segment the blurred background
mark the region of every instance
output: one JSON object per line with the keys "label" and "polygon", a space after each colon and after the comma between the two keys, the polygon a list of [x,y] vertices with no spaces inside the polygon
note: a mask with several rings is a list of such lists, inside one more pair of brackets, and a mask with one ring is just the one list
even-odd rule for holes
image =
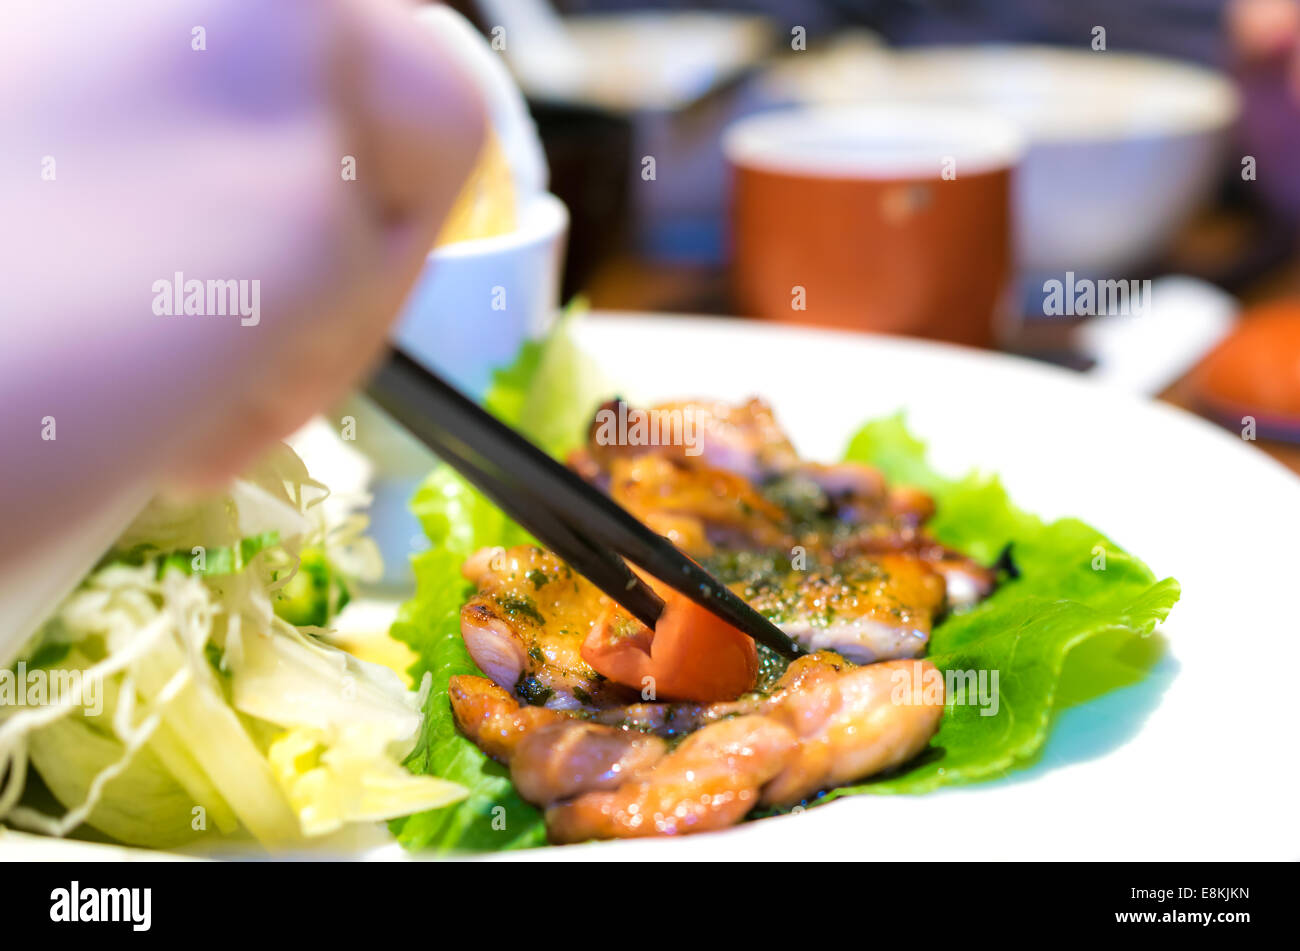
{"label": "blurred background", "polygon": [[[544,152],[550,191],[567,211],[567,231],[536,267],[557,272],[541,293],[559,303],[581,294],[594,309],[731,316],[901,333],[990,348],[1054,362],[1207,415],[1300,470],[1300,171],[1293,160],[1300,137],[1300,4],[1293,0],[1101,0],[1084,5],[1041,0],[752,0],[646,3],[627,0],[453,0],[521,89]],[[442,249],[466,266],[473,241]],[[521,204],[513,227],[523,233],[531,213]],[[413,294],[412,312],[438,288]],[[517,150],[504,141],[505,163],[517,163]]]}

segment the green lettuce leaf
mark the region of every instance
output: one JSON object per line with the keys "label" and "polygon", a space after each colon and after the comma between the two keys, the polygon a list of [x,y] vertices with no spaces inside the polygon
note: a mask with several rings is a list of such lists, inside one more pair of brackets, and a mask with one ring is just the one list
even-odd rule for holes
{"label": "green lettuce leaf", "polygon": [[393,820],[391,830],[404,845],[417,849],[493,851],[543,844],[545,835],[540,813],[516,794],[504,768],[490,759],[457,731],[449,708],[448,679],[459,674],[481,674],[465,647],[459,631],[459,611],[473,589],[460,575],[460,564],[480,546],[494,544],[512,545],[526,540],[526,534],[449,469],[439,468],[420,486],[413,504],[434,546],[412,559],[417,592],[404,606],[390,633],[409,645],[418,657],[411,672],[416,679],[431,671],[433,687],[426,701],[422,732],[405,765],[416,774],[436,776],[462,784],[470,791],[467,799],[447,807]]}
{"label": "green lettuce leaf", "polygon": [[832,791],[823,800],[860,792],[924,792],[946,785],[996,778],[1032,762],[1044,746],[1055,715],[1063,708],[1141,679],[1161,657],[1162,641],[1148,637],[1178,599],[1180,588],[1175,579],[1156,580],[1148,567],[1092,527],[1073,518],[1047,523],[1013,505],[997,477],[976,473],[950,481],[926,465],[924,444],[908,433],[901,415],[866,424],[852,439],[845,458],[877,465],[891,481],[920,485],[935,496],[936,514],[929,527],[941,541],[985,563],[992,563],[1007,545],[1019,574],[974,609],[950,618],[935,628],[927,657],[943,671],[985,671],[990,685],[993,670],[998,673],[996,714],[985,715],[974,697],[949,697],[944,718],[927,754],[892,776]]}
{"label": "green lettuce leaf", "polygon": [[[389,827],[406,847],[442,851],[495,851],[544,844],[545,830],[540,812],[517,796],[505,770],[456,731],[446,690],[451,675],[481,673],[468,654],[459,632],[459,610],[473,589],[460,575],[460,564],[481,546],[508,546],[529,542],[530,536],[448,467],[439,466],[418,489],[411,505],[432,545],[412,560],[417,592],[402,608],[390,635],[408,644],[419,658],[410,671],[417,680],[427,671],[434,677],[422,733],[406,764],[412,771],[458,782],[471,790],[466,800],[448,807],[394,820]],[[567,328],[576,315],[572,307],[557,329],[542,342],[526,343],[513,364],[497,372],[484,402],[487,408],[557,457],[583,442],[585,427],[608,388],[585,362]]]}
{"label": "green lettuce leaf", "polygon": [[[1046,523],[1014,506],[997,478],[977,473],[950,480],[928,466],[924,444],[910,434],[901,415],[868,423],[851,440],[845,458],[874,464],[894,483],[918,485],[934,495],[938,511],[930,526],[941,541],[989,565],[1008,548],[1019,574],[978,607],[947,619],[933,631],[929,657],[942,671],[997,671],[997,713],[983,716],[977,694],[949,695],[943,723],[927,752],[893,774],[824,794],[819,803],[854,793],[921,793],[945,785],[997,778],[1033,762],[1042,749],[1056,715],[1064,708],[1141,679],[1161,656],[1161,641],[1149,635],[1179,598],[1176,580],[1157,581],[1148,568],[1093,528],[1073,518]],[[518,544],[527,535],[451,472],[440,468],[425,481],[412,503],[433,546],[414,560],[417,588],[392,631],[420,657],[412,672],[433,675],[424,731],[407,764],[415,772],[437,775],[470,788],[470,798],[449,807],[393,821],[392,829],[404,846],[440,850],[498,850],[542,844],[546,839],[541,814],[516,795],[506,772],[457,732],[447,700],[447,681],[453,674],[478,673],[459,636],[459,609],[471,590],[458,574],[461,562],[480,546]],[[601,397],[609,392],[589,370],[563,327],[544,343],[527,345],[513,366],[498,374],[486,405],[557,456],[581,442],[583,426]]]}

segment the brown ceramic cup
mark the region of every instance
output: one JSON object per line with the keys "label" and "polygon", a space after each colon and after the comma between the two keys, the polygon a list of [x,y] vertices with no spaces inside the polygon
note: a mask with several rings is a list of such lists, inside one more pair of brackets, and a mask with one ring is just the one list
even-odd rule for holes
{"label": "brown ceramic cup", "polygon": [[741,313],[768,319],[928,337],[977,346],[992,346],[1009,294],[1012,271],[1011,173],[1024,148],[1016,129],[1004,119],[971,111],[928,106],[875,106],[773,112],[746,119],[728,129],[723,146],[733,173],[731,229],[733,291]]}

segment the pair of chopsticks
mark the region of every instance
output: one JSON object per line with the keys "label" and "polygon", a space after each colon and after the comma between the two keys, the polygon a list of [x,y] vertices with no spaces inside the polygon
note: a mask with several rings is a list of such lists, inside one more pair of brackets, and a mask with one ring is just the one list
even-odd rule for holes
{"label": "pair of chopsticks", "polygon": [[780,630],[663,537],[654,533],[619,505],[399,349],[394,351],[371,380],[367,393],[382,408],[552,551],[652,630],[663,609],[663,600],[626,564],[630,561],[758,642],[787,657],[800,656],[802,649]]}

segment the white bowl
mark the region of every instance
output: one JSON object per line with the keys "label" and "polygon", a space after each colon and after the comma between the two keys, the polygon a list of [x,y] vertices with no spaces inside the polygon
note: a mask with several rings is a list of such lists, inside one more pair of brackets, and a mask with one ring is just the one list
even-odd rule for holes
{"label": "white bowl", "polygon": [[511,361],[524,341],[542,336],[549,327],[558,309],[563,255],[569,220],[566,206],[552,194],[539,194],[520,210],[517,228],[508,234],[453,243],[432,250],[405,303],[399,321],[391,335],[393,341],[473,396],[481,396],[490,383],[492,370]]}
{"label": "white bowl", "polygon": [[[558,312],[564,250],[569,220],[567,208],[556,196],[544,192],[521,208],[516,229],[504,235],[453,243],[432,250],[391,335],[391,340],[475,398],[488,390],[494,370],[511,362],[525,341],[543,337]],[[388,464],[371,485],[370,532],[385,551],[411,553],[427,545],[418,522],[408,507],[411,496],[435,463],[431,453],[407,433],[374,422],[380,411],[361,398],[351,402],[346,410],[357,418],[358,449],[385,459]],[[404,557],[385,557],[383,582],[389,586],[413,584],[409,561]]]}
{"label": "white bowl", "polygon": [[545,101],[591,106],[627,115],[648,111],[673,111],[688,107],[758,62],[770,49],[777,31],[766,17],[743,13],[688,10],[642,10],[563,17],[563,34],[543,39],[535,29],[521,42],[506,46],[504,53],[528,96]]}
{"label": "white bowl", "polygon": [[785,94],[803,102],[887,101],[895,103],[937,103],[997,111],[1019,123],[1030,144],[1016,177],[1018,263],[1028,272],[1122,273],[1151,260],[1206,198],[1224,157],[1226,135],[1239,110],[1236,94],[1226,77],[1201,67],[1144,55],[1023,45],[931,48],[894,52],[860,47],[782,70],[774,81]]}

